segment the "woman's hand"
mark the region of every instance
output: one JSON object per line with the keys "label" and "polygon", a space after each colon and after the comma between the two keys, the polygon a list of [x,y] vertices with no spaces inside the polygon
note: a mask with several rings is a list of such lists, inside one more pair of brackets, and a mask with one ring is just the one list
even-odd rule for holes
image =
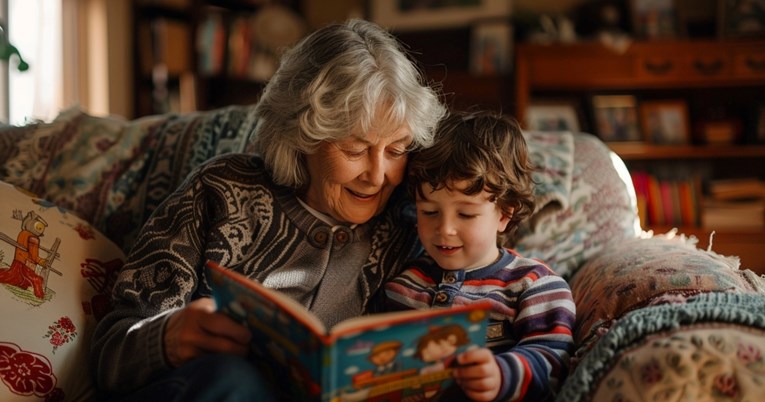
{"label": "woman's hand", "polygon": [[492,352],[486,348],[479,348],[469,350],[461,354],[456,358],[459,365],[454,371],[454,375],[457,383],[463,391],[471,400],[480,401],[490,401],[496,398],[500,390],[502,378],[500,369]]}
{"label": "woman's hand", "polygon": [[251,334],[247,328],[228,317],[215,311],[214,301],[210,298],[202,298],[192,302],[169,317],[164,334],[165,355],[171,365],[177,367],[203,354],[216,353],[223,353],[244,356],[248,353]]}

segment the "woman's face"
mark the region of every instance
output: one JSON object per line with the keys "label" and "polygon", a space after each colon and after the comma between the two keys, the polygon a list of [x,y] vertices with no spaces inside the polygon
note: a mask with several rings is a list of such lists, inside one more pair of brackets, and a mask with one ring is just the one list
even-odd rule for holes
{"label": "woman's face", "polygon": [[334,142],[324,142],[315,153],[306,156],[308,170],[310,177],[308,188],[305,197],[305,202],[313,208],[343,222],[363,224],[383,210],[395,187],[403,181],[407,159],[407,150],[412,141],[412,137],[408,128],[405,126],[390,132],[371,131],[367,133],[354,133],[348,138]]}

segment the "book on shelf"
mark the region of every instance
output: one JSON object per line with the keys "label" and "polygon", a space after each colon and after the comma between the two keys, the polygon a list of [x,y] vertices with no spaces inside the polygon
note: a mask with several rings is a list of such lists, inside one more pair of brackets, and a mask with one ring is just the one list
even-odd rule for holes
{"label": "book on shelf", "polygon": [[708,198],[703,201],[703,214],[702,218],[703,226],[712,230],[721,229],[765,229],[765,199],[752,198],[748,199],[730,200],[721,200]]}
{"label": "book on shelf", "polygon": [[742,199],[749,198],[756,198],[765,199],[765,181],[755,178],[739,178],[711,180],[709,183],[709,193],[712,198],[720,200]]}
{"label": "book on shelf", "polygon": [[[267,288],[243,275],[208,260],[206,267],[217,309],[248,326],[252,333],[251,356],[265,376],[290,400],[313,401],[412,400],[436,400],[451,386],[455,386],[452,374],[455,356],[466,349],[485,346],[489,303],[485,302],[460,307],[374,314],[348,319],[328,328],[308,309],[281,292]],[[434,356],[430,351],[437,344],[443,350]]]}
{"label": "book on shelf", "polygon": [[226,32],[223,15],[218,12],[208,12],[200,23],[196,33],[197,37],[198,71],[203,75],[216,75],[221,73],[224,65],[224,57],[226,45]]}
{"label": "book on shelf", "polygon": [[701,226],[701,190],[700,177],[696,175],[679,175],[675,177],[669,177],[643,171],[636,171],[631,173],[632,180],[635,191],[639,217],[642,227],[671,225],[672,226],[697,227]]}

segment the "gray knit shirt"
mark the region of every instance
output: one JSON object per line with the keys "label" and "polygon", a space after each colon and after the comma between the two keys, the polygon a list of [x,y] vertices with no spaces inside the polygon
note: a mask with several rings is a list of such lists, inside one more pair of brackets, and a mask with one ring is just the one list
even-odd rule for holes
{"label": "gray knit shirt", "polygon": [[209,259],[282,291],[309,308],[327,325],[368,312],[370,299],[386,281],[396,275],[405,260],[413,257],[420,249],[413,220],[405,218],[403,201],[394,194],[383,213],[365,224],[353,226],[329,225],[312,214],[299,203],[294,190],[273,184],[260,159],[251,155],[229,154],[211,160],[192,173],[178,189],[156,209],[141,231],[113,290],[113,310],[100,321],[95,332],[90,355],[98,388],[102,391],[124,393],[145,385],[152,378],[171,368],[165,360],[163,346],[163,330],[169,314],[195,299],[211,295],[203,264]]}

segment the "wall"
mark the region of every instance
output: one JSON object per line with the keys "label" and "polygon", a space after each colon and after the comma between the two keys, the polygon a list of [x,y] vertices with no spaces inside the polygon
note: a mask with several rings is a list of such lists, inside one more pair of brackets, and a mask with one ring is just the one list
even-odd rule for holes
{"label": "wall", "polygon": [[71,50],[77,54],[68,56],[77,63],[76,78],[78,85],[71,89],[73,102],[78,104],[90,113],[98,115],[117,115],[129,118],[133,116],[132,59],[132,32],[131,0],[77,0],[75,21],[77,34],[77,45]]}

